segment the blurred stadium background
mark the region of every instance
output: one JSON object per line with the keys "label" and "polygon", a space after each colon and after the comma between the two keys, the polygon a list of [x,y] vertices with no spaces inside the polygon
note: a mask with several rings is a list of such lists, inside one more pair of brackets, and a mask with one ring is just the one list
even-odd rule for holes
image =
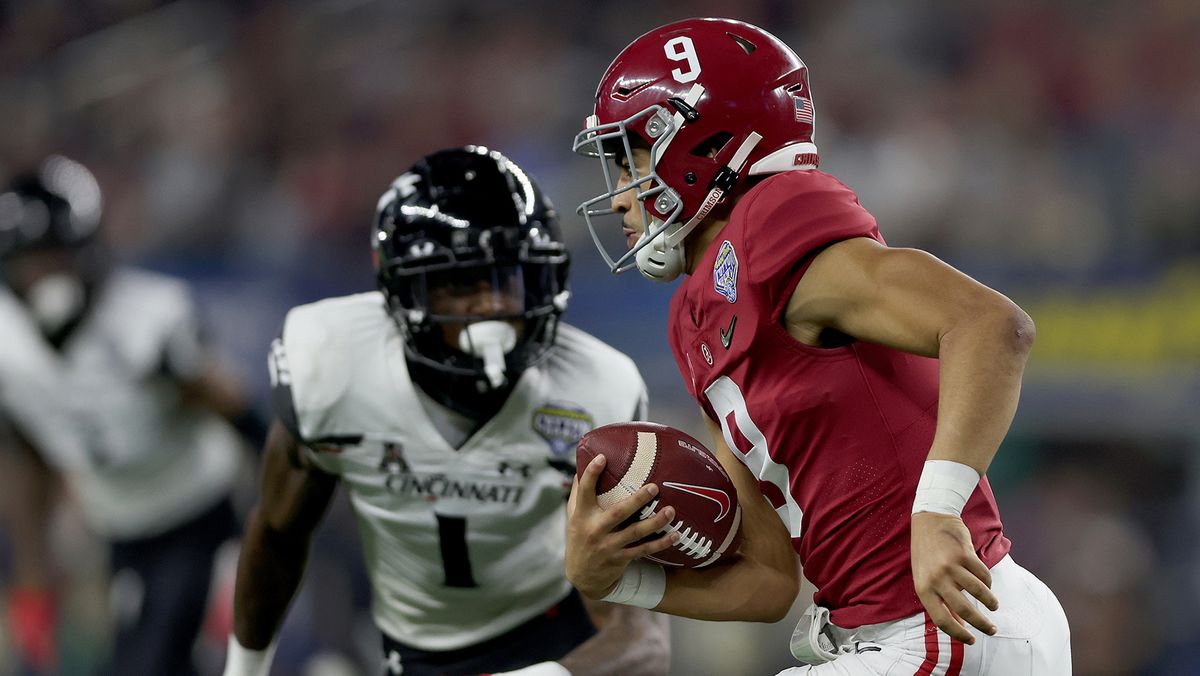
{"label": "blurred stadium background", "polygon": [[[376,198],[394,175],[428,150],[473,142],[501,149],[533,172],[558,205],[575,256],[570,320],[635,356],[651,385],[653,418],[694,431],[698,421],[673,365],[663,331],[670,290],[631,276],[611,278],[572,208],[599,190],[598,171],[569,150],[602,71],[621,46],[655,25],[686,16],[730,14],[772,30],[797,50],[811,69],[823,166],[855,189],[892,244],[925,248],[1015,298],[1038,323],[1038,338],[1015,425],[991,472],[1017,559],[1053,586],[1071,618],[1077,674],[1197,674],[1200,661],[1200,45],[1200,4],[1192,0],[974,0],[802,2],[775,0],[656,2],[547,0],[493,2],[384,0],[267,1],[21,0],[0,3],[0,175],[57,151],[93,168],[106,195],[106,238],[122,259],[185,277],[196,285],[214,338],[266,407],[265,349],[292,305],[373,287],[366,233]],[[343,502],[327,519],[277,660],[275,674],[378,673],[378,636],[363,611],[367,597],[351,515]],[[103,652],[107,633],[103,552],[67,510],[56,527],[59,560],[65,573],[64,673],[85,674]],[[760,674],[788,665],[790,621],[774,625],[714,625],[678,620],[674,625],[674,674]],[[218,602],[199,652],[217,674],[230,608]],[[0,674],[12,656],[0,646]]]}

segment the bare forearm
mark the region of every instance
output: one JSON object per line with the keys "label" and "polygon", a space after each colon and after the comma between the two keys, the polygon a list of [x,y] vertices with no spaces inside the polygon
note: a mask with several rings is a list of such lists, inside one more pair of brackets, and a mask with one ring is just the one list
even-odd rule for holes
{"label": "bare forearm", "polygon": [[663,676],[669,669],[670,645],[667,616],[638,608],[598,602],[589,602],[589,610],[597,606],[603,606],[603,617],[598,623],[600,632],[558,661],[574,676]]}
{"label": "bare forearm", "polygon": [[300,584],[308,555],[310,538],[306,535],[297,537],[271,530],[265,523],[256,508],[248,520],[239,559],[234,601],[234,632],[240,644],[255,651],[268,647],[277,632],[288,607]]}
{"label": "bare forearm", "polygon": [[718,424],[705,416],[705,422],[713,441],[716,456],[735,484],[742,513],[741,528],[743,539],[736,555],[704,569],[677,569],[668,571],[666,593],[656,610],[695,619],[715,621],[749,621],[774,622],[786,615],[799,589],[799,573],[789,533],[777,514],[760,492],[756,478],[730,451]]}
{"label": "bare forearm", "polygon": [[954,328],[941,337],[939,353],[940,371],[938,422],[935,436],[928,458],[932,460],[951,460],[971,466],[981,474],[985,473],[1010,426],[1016,411],[1024,368],[1034,335],[1033,323],[1025,313],[1014,305],[1000,308],[973,321]]}
{"label": "bare forearm", "polygon": [[798,578],[780,572],[783,567],[795,568],[794,563],[773,566],[757,565],[741,556],[727,563],[715,565],[711,568],[699,570],[673,570],[668,573],[666,594],[656,610],[669,614],[709,621],[741,621],[774,622],[785,616],[798,591]]}

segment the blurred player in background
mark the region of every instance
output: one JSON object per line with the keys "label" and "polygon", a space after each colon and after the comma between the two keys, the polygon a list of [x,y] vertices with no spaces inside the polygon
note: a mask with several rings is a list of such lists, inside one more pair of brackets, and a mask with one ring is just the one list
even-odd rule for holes
{"label": "blurred player in background", "polygon": [[64,157],[50,157],[38,169],[13,178],[0,193],[0,256],[4,285],[0,290],[0,489],[14,556],[14,582],[8,594],[8,629],[23,660],[37,671],[54,672],[56,661],[54,588],[58,582],[47,543],[58,475],[88,522],[110,543],[115,633],[109,674],[192,674],[191,653],[207,602],[214,552],[237,528],[228,497],[241,460],[238,434],[226,420],[253,421],[238,387],[219,371],[202,337],[191,294],[181,281],[112,264],[96,233],[101,221],[101,192],[89,170]]}
{"label": "blurred player in background", "polygon": [[[886,247],[873,218],[844,184],[817,169],[813,100],[805,64],[777,38],[747,23],[696,18],[659,28],[637,39],[620,54],[599,82],[595,110],[574,146],[603,162],[608,191],[580,206],[614,272],[635,268],[662,283],[687,273],[672,302],[668,336],[689,390],[706,414],[718,457],[736,482],[745,514],[742,553],[731,565],[696,571],[670,571],[642,562],[633,563],[609,531],[648,500],[646,493],[607,513],[594,505],[596,466],[582,477],[569,533],[568,576],[584,594],[701,619],[779,620],[787,613],[799,585],[791,544],[818,592],[793,637],[793,653],[812,666],[787,670],[799,674],[923,674],[1070,674],[1067,619],[1050,589],[1013,561],[985,473],[1013,418],[1034,328],[1028,316],[1008,299],[921,251]],[[629,250],[615,259],[604,251],[595,216],[619,214]]]}
{"label": "blurred player in background", "polygon": [[565,504],[574,470],[574,443],[594,426],[644,417],[647,392],[637,369],[627,357],[558,319],[567,306],[568,257],[552,206],[516,164],[485,148],[467,147],[430,154],[394,181],[379,202],[372,238],[380,291],[301,305],[290,312],[269,357],[277,416],[265,451],[260,502],[246,525],[235,593],[235,636],[231,637],[225,676],[259,676],[268,672],[277,631],[303,573],[310,540],[341,478],[347,485],[359,523],[374,597],[372,615],[383,635],[384,673],[396,675],[514,673],[529,674],[665,674],[669,650],[666,619],[641,609],[582,600],[563,576]]}

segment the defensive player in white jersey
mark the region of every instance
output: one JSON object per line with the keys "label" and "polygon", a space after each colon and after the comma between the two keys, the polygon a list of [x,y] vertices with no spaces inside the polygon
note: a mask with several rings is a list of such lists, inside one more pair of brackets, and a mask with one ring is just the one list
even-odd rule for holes
{"label": "defensive player in white jersey", "polygon": [[464,147],[428,155],[394,181],[379,202],[372,238],[380,290],[293,308],[269,356],[277,416],[265,452],[260,503],[247,521],[235,592],[235,637],[231,637],[226,676],[260,676],[268,671],[276,630],[301,579],[310,539],[340,479],[346,484],[358,519],[373,593],[373,617],[383,635],[384,672],[393,675],[512,673],[531,674],[665,674],[669,651],[666,619],[643,610],[583,600],[564,577],[565,502],[572,482],[576,441],[593,426],[642,418],[646,407],[645,385],[631,359],[559,319],[569,299],[566,278],[569,260],[552,207],[518,165],[483,147]]}
{"label": "defensive player in white jersey", "polygon": [[101,214],[101,195],[96,181],[84,167],[64,157],[51,157],[37,170],[15,177],[0,194],[0,346],[0,485],[8,534],[14,545],[14,580],[9,591],[9,629],[22,659],[37,672],[55,673],[53,574],[46,541],[56,475],[61,476],[91,526],[110,542],[115,608],[115,637],[110,672],[123,675],[192,673],[191,652],[206,606],[214,552],[238,527],[227,499],[239,464],[239,437],[223,417],[245,419],[246,406],[236,387],[220,374],[199,336],[195,311],[186,285],[175,279],[111,265],[96,236]]}

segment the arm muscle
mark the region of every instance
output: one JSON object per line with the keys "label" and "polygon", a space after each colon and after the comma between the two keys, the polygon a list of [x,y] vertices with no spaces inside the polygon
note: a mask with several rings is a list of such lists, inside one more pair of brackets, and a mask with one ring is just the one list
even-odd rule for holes
{"label": "arm muscle", "polygon": [[1012,301],[926,253],[910,249],[892,249],[869,239],[851,239],[832,245],[818,255],[793,292],[784,319],[789,333],[803,344],[818,345],[821,331],[832,328],[861,340],[940,360],[938,426],[929,458],[955,460],[984,473],[1012,421],[1020,391],[1020,381],[1034,334],[1032,320]]}

